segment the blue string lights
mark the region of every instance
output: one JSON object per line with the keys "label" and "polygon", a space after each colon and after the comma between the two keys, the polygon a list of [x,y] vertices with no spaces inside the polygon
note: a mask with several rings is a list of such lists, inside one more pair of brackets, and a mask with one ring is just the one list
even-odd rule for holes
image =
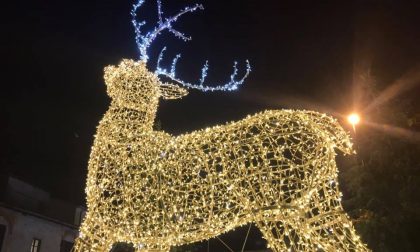
{"label": "blue string lights", "polygon": [[186,7],[177,14],[171,17],[163,19],[162,5],[160,0],[157,0],[158,10],[158,17],[159,19],[157,23],[158,25],[151,31],[146,33],[145,35],[141,34],[141,27],[147,23],[145,21],[137,22],[137,10],[144,4],[145,0],[138,0],[133,6],[131,13],[132,19],[132,23],[134,27],[136,35],[135,39],[137,45],[140,52],[140,59],[145,62],[147,62],[149,58],[147,54],[147,50],[151,44],[162,31],[167,30],[172,33],[177,37],[185,41],[191,40],[191,37],[187,37],[184,33],[179,32],[172,27],[172,23],[177,21],[179,17],[189,12],[194,12],[199,9],[204,9],[203,5],[197,4],[193,6]]}
{"label": "blue string lights", "polygon": [[[185,7],[174,16],[167,18],[163,17],[162,5],[161,0],[157,0],[158,17],[157,26],[151,31],[143,35],[141,29],[146,23],[145,21],[137,22],[137,10],[144,4],[145,0],[138,0],[133,6],[132,11],[131,9],[132,23],[136,34],[135,39],[137,45],[140,53],[140,60],[147,63],[149,59],[147,52],[148,49],[156,38],[162,31],[167,30],[184,41],[188,41],[192,38],[182,33],[172,27],[172,23],[176,22],[181,16],[189,12],[193,12],[204,9],[203,5],[199,4]],[[201,70],[201,77],[198,84],[189,83],[176,77],[176,65],[181,56],[179,53],[173,58],[171,66],[169,70],[160,66],[161,61],[166,47],[164,47],[158,56],[157,65],[155,72],[156,75],[160,76],[164,76],[188,88],[201,90],[202,91],[232,91],[238,89],[238,87],[244,83],[244,81],[248,76],[251,71],[251,69],[248,59],[246,62],[246,71],[242,78],[236,80],[238,73],[237,64],[236,60],[234,63],[233,72],[230,76],[230,81],[223,85],[217,85],[207,86],[203,84],[207,76],[209,67],[207,60],[206,62]]]}
{"label": "blue string lights", "polygon": [[108,110],[99,124],[90,156],[86,189],[88,209],[72,252],[98,252],[109,251],[116,242],[132,243],[138,251],[169,252],[171,247],[211,238],[248,223],[255,223],[272,251],[328,251],[365,252],[369,251],[357,235],[341,204],[341,194],[337,184],[336,148],[347,154],[353,153],[349,136],[336,120],[326,115],[311,111],[269,110],[223,125],[214,126],[175,136],[161,130],[157,131],[153,129],[160,98],[167,99],[178,99],[188,94],[187,90],[177,85],[161,83],[157,75],[163,75],[187,87],[207,91],[223,90],[228,91],[238,89],[250,72],[249,62],[244,76],[239,80],[236,61],[228,84],[209,87],[204,85],[209,68],[207,61],[201,70],[201,77],[197,84],[190,84],[179,79],[176,75],[176,65],[181,56],[175,56],[169,69],[160,67],[165,47],[159,55],[156,73],[147,69],[147,49],[160,32],[167,29],[181,39],[190,39],[170,26],[182,14],[202,8],[200,4],[186,8],[171,18],[163,18],[161,1],[157,0],[158,10],[158,26],[144,36],[139,32],[146,22],[136,22],[136,11],[146,0],[137,0],[132,11],[137,43],[140,51],[140,61],[124,60],[117,66],[106,66],[104,76],[107,92],[112,101]]}

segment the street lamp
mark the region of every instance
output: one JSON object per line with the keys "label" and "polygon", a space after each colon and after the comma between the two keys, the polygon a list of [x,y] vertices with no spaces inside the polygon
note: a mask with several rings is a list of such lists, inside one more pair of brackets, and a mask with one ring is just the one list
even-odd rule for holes
{"label": "street lamp", "polygon": [[347,118],[348,122],[352,125],[354,131],[356,131],[355,126],[356,125],[360,122],[360,116],[356,113],[351,113]]}

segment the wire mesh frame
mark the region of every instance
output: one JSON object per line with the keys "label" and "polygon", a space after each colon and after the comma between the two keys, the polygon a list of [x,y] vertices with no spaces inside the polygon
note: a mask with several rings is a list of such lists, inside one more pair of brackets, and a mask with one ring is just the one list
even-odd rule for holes
{"label": "wire mesh frame", "polygon": [[74,251],[108,251],[115,242],[132,242],[138,251],[168,251],[170,247],[208,239],[248,223],[255,223],[267,241],[270,248],[275,251],[369,251],[357,235],[350,220],[343,210],[337,180],[337,169],[335,161],[336,148],[347,154],[352,153],[349,136],[334,119],[324,114],[310,111],[279,110],[265,111],[238,121],[177,136],[172,136],[162,131],[153,131],[152,127],[156,114],[159,98],[173,99],[186,95],[185,90],[172,86],[164,88],[155,75],[147,70],[145,64],[124,59],[118,67],[106,67],[105,80],[112,103],[99,125],[90,157],[86,190],[88,207],[87,214],[80,229],[80,235],[75,244]]}

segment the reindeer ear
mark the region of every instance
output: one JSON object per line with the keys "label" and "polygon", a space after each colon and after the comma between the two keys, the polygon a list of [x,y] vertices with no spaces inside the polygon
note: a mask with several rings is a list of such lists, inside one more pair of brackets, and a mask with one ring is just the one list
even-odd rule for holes
{"label": "reindeer ear", "polygon": [[164,83],[165,84],[160,84],[160,89],[161,95],[163,99],[178,99],[188,94],[188,91],[185,89],[176,85],[172,84]]}
{"label": "reindeer ear", "polygon": [[104,77],[106,85],[110,85],[112,81],[112,78],[115,74],[115,69],[117,69],[113,66],[111,65],[104,67]]}

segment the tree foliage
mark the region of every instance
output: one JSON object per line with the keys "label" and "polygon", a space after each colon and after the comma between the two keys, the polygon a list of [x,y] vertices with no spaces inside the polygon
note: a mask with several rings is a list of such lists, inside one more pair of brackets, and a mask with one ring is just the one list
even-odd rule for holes
{"label": "tree foliage", "polygon": [[400,99],[382,106],[369,114],[368,120],[375,123],[376,127],[369,126],[369,124],[361,125],[354,136],[355,148],[358,154],[349,159],[342,166],[341,173],[342,187],[344,191],[344,206],[350,214],[359,233],[363,239],[373,251],[420,251],[420,239],[416,238],[420,226],[420,144],[412,137],[417,133],[396,134],[395,129],[385,125],[391,125],[406,129],[412,132],[418,131],[418,125],[414,124],[415,119],[408,105],[410,100],[406,99]]}

